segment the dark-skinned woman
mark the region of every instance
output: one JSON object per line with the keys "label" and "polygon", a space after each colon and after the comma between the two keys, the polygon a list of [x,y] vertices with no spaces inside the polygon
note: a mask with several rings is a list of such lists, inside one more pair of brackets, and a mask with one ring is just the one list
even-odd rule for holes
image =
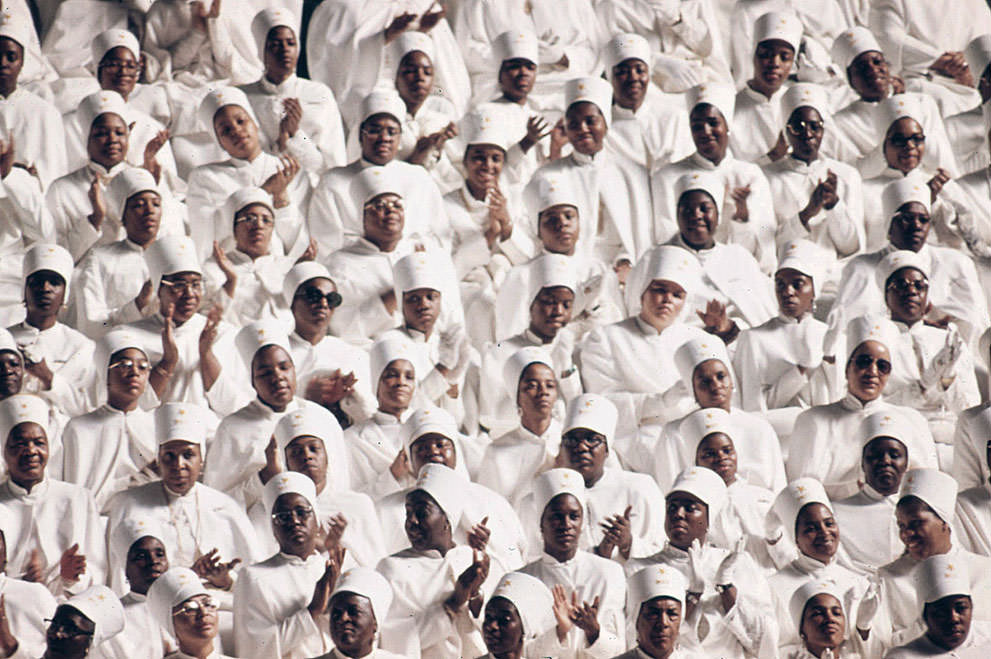
{"label": "dark-skinned woman", "polygon": [[330,599],[330,634],[335,645],[335,649],[317,659],[403,659],[398,655],[381,647],[389,642],[381,638],[381,630],[385,623],[393,598],[391,585],[382,575],[368,567],[357,567],[343,573],[338,580]]}
{"label": "dark-skinned woman", "polygon": [[51,619],[47,632],[47,647],[42,659],[83,659],[90,656],[97,657],[102,656],[102,644],[120,633],[124,625],[124,615],[121,602],[107,586],[95,585],[70,598],[60,605]]}
{"label": "dark-skinned woman", "polygon": [[686,648],[679,632],[684,620],[686,626],[692,624],[685,619],[689,616],[687,597],[688,581],[680,571],[666,566],[651,566],[643,569],[629,577],[627,603],[628,637],[636,642],[635,647],[614,659],[695,659],[701,656],[695,650]]}
{"label": "dark-skinned woman", "polygon": [[510,572],[502,577],[485,607],[485,621],[483,625],[483,635],[488,653],[479,659],[535,659],[539,657],[554,656],[554,648],[557,642],[554,632],[553,599],[550,589],[538,579],[520,572]]}

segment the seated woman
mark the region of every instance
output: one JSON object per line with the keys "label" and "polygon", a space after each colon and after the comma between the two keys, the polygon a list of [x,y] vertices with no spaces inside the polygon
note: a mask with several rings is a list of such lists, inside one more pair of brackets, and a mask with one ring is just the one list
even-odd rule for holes
{"label": "seated woman", "polygon": [[554,614],[554,601],[550,589],[539,580],[522,572],[509,572],[502,577],[485,606],[485,616],[483,626],[483,636],[488,653],[477,659],[494,659],[499,656],[508,659],[524,659],[551,656],[557,640],[552,636],[556,629]]}
{"label": "seated woman", "polygon": [[219,632],[218,615],[219,604],[203,585],[198,575],[187,568],[176,567],[164,571],[148,589],[147,606],[156,625],[155,632],[164,631],[179,644],[177,650],[163,655],[169,659],[227,659],[227,655],[221,655],[217,649],[219,645],[217,637]]}
{"label": "seated woman", "polygon": [[119,634],[124,626],[124,611],[120,601],[108,587],[101,585],[94,585],[64,601],[56,610],[49,624],[46,636],[47,644],[44,658],[58,657],[66,659],[84,659],[89,656],[98,657],[102,656],[105,648],[105,643]]}
{"label": "seated woman", "polygon": [[850,613],[847,602],[847,594],[841,585],[829,580],[813,579],[798,587],[790,596],[789,607],[790,616],[786,620],[792,621],[801,641],[799,645],[786,651],[786,659],[811,659],[823,657],[827,651],[836,659],[858,659],[878,655],[866,653],[858,635],[851,636],[847,631]]}
{"label": "seated woman", "polygon": [[627,609],[628,627],[634,630],[636,646],[615,659],[641,659],[647,656],[651,659],[694,659],[701,656],[692,649],[685,647],[690,645],[689,634],[681,635],[682,621],[689,617],[688,584],[687,579],[679,570],[656,566],[644,568],[629,577],[627,585],[628,592]]}
{"label": "seated woman", "polygon": [[[958,496],[955,514],[957,520],[958,540],[961,546],[968,550],[978,554],[991,555],[991,522],[985,514],[991,504],[991,479],[981,485],[966,489],[962,487]],[[986,448],[984,465],[986,469],[991,469],[991,449]]]}
{"label": "seated woman", "polygon": [[0,512],[0,586],[4,593],[3,612],[7,622],[5,631],[0,632],[0,651],[11,657],[16,657],[20,654],[26,657],[39,657],[44,653],[47,621],[57,609],[56,598],[41,584],[27,581],[19,574],[12,574],[8,569],[8,555],[13,553],[13,549],[7,550],[6,537],[16,537],[18,522],[4,512]]}
{"label": "seated woman", "polygon": [[381,648],[380,628],[384,626],[393,598],[392,585],[380,574],[369,567],[357,567],[342,573],[338,579],[329,600],[330,624],[330,635],[335,647],[332,651],[316,659],[402,659],[401,656]]}

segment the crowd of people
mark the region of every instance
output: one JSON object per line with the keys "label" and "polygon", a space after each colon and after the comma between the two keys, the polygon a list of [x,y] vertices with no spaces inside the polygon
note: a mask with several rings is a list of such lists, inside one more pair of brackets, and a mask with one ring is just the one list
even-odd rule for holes
{"label": "crowd of people", "polygon": [[0,657],[130,659],[895,659],[984,656],[991,645],[991,142],[991,8],[980,0],[3,0],[0,32]]}

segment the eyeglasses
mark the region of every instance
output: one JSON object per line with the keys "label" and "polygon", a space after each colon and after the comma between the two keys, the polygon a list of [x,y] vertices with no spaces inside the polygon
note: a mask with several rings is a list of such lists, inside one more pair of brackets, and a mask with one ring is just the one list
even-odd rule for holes
{"label": "eyeglasses", "polygon": [[571,450],[584,446],[589,450],[593,450],[601,446],[606,442],[605,438],[600,435],[584,435],[576,437],[566,437],[562,438],[562,445]]}
{"label": "eyeglasses", "polygon": [[902,293],[912,292],[923,293],[927,292],[929,288],[928,282],[923,279],[919,280],[893,279],[888,282],[886,290],[893,290]]}
{"label": "eyeglasses", "polygon": [[786,127],[789,133],[796,136],[799,136],[809,132],[816,135],[824,131],[824,121],[811,121],[799,120],[787,123]]}
{"label": "eyeglasses", "polygon": [[314,512],[312,508],[308,507],[297,507],[287,511],[283,511],[272,514],[272,518],[277,525],[285,527],[290,526],[293,522],[297,520],[304,523]]}
{"label": "eyeglasses", "polygon": [[66,637],[87,636],[93,636],[95,631],[84,631],[70,621],[57,619],[49,619],[47,618],[42,620],[48,625],[48,633],[53,634],[60,632]]}
{"label": "eyeglasses", "polygon": [[859,370],[868,370],[872,365],[876,365],[877,370],[880,374],[885,375],[890,374],[892,366],[890,361],[883,359],[878,359],[866,354],[860,354],[853,361],[854,366]]}
{"label": "eyeglasses", "polygon": [[274,225],[274,218],[268,216],[251,213],[240,215],[235,217],[234,222],[234,226],[238,226],[242,224],[249,223],[253,225],[265,227]]}
{"label": "eyeglasses", "polygon": [[308,287],[299,290],[295,297],[303,299],[307,303],[315,306],[321,304],[325,300],[329,308],[333,309],[341,305],[342,301],[342,296],[335,290],[324,294],[320,289],[313,287]]}
{"label": "eyeglasses", "polygon": [[377,211],[375,212],[383,213],[395,210],[403,210],[404,207],[402,199],[377,199],[367,202],[364,206],[365,209],[371,209]]}
{"label": "eyeglasses", "polygon": [[136,73],[140,68],[140,64],[136,62],[132,62],[119,60],[106,60],[100,64],[100,68],[112,69],[119,70],[126,73]]}
{"label": "eyeglasses", "polygon": [[202,613],[204,615],[217,612],[219,608],[219,603],[212,598],[208,597],[200,600],[187,600],[180,608],[173,610],[172,616],[179,616],[194,617]]}
{"label": "eyeglasses", "polygon": [[917,147],[921,146],[925,143],[926,138],[924,134],[915,134],[907,136],[899,134],[894,134],[889,139],[891,145],[896,148],[904,148],[907,146]]}
{"label": "eyeglasses", "polygon": [[202,280],[188,281],[171,281],[163,279],[160,284],[171,290],[176,294],[183,295],[181,294],[202,293],[203,291],[203,284]]}
{"label": "eyeglasses", "polygon": [[109,365],[108,369],[120,369],[133,372],[144,373],[150,371],[151,367],[150,363],[146,360],[136,361],[129,358],[123,358]]}

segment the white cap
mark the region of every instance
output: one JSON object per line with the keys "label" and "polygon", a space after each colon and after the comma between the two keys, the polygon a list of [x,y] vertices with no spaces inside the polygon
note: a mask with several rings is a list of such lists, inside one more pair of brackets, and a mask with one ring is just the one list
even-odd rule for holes
{"label": "white cap", "polygon": [[20,357],[20,350],[13,336],[7,329],[0,327],[0,352],[7,351],[16,353]]}
{"label": "white cap", "polygon": [[511,400],[516,401],[518,393],[519,383],[525,371],[532,364],[537,363],[544,364],[554,373],[553,361],[550,354],[542,347],[534,346],[527,346],[517,351],[506,360],[503,369],[503,377],[506,390]]}
{"label": "white cap", "polygon": [[116,28],[99,33],[93,40],[91,46],[92,58],[94,66],[98,66],[105,55],[115,48],[120,47],[127,48],[136,60],[140,60],[141,50],[137,37],[128,29]]}
{"label": "white cap", "polygon": [[496,597],[501,597],[512,603],[516,609],[522,623],[524,640],[532,640],[550,630],[556,623],[553,613],[553,597],[550,590],[541,580],[521,572],[511,572],[503,575],[495,589],[489,597],[489,601]]}
{"label": "white cap", "polygon": [[412,490],[420,490],[429,494],[440,507],[447,517],[452,529],[457,528],[462,516],[469,485],[469,481],[455,470],[441,464],[429,463],[422,467]]}
{"label": "white cap", "polygon": [[875,117],[878,142],[882,141],[891,125],[900,118],[907,117],[912,119],[925,129],[926,123],[924,119],[925,115],[920,97],[912,93],[901,93],[889,97],[879,102],[875,109]]}
{"label": "white cap", "polygon": [[258,48],[259,58],[264,61],[265,48],[269,32],[273,29],[281,26],[290,28],[293,32],[294,36],[298,37],[299,33],[298,26],[299,21],[293,13],[282,7],[267,7],[254,16],[251,25],[252,34]]}
{"label": "white cap", "polygon": [[354,202],[360,213],[366,203],[383,194],[394,194],[402,198],[404,194],[403,182],[399,175],[393,168],[382,166],[372,166],[364,169],[353,179],[350,185],[350,191]]}
{"label": "white cap", "polygon": [[663,597],[673,599],[684,605],[688,584],[687,580],[683,573],[673,566],[664,564],[657,564],[641,569],[628,578],[627,584],[628,600],[628,615],[635,619],[639,616],[639,611],[642,604],[656,598]]}
{"label": "white cap", "polygon": [[85,139],[89,134],[93,123],[101,114],[109,113],[118,115],[126,125],[130,125],[132,121],[131,112],[124,99],[118,92],[111,90],[102,90],[88,95],[81,100],[76,111],[76,121]]}
{"label": "white cap", "polygon": [[613,440],[618,417],[617,407],[606,397],[596,394],[583,394],[576,397],[569,403],[562,430],[562,435],[576,429],[587,429],[604,436],[609,443]]}
{"label": "white cap", "polygon": [[454,442],[458,437],[457,423],[450,413],[441,408],[429,404],[414,411],[401,426],[401,436],[405,449],[409,452],[413,444],[420,438],[429,434],[438,434]]}
{"label": "white cap", "polygon": [[156,438],[158,446],[177,440],[204,446],[207,432],[204,421],[207,413],[205,409],[197,405],[183,402],[169,402],[161,405],[155,412]]}
{"label": "white cap", "polygon": [[101,370],[109,365],[109,360],[115,354],[125,349],[132,348],[139,350],[144,353],[145,348],[138,335],[130,328],[126,326],[115,326],[96,342],[96,364]]}
{"label": "white cap", "polygon": [[814,83],[803,82],[792,85],[781,98],[781,116],[782,126],[787,125],[793,112],[802,107],[810,107],[816,110],[822,119],[827,120],[829,113],[829,100],[825,89],[821,86]]}
{"label": "white cap", "polygon": [[393,79],[398,75],[400,65],[404,57],[410,53],[418,51],[424,53],[432,63],[436,61],[434,41],[427,33],[416,30],[409,30],[400,34],[389,46],[388,56],[393,65]]}
{"label": "white cap", "polygon": [[699,261],[688,250],[672,245],[660,245],[650,250],[641,261],[644,265],[641,281],[635,292],[641,296],[647,289],[654,280],[665,280],[673,282],[681,286],[690,295],[701,286],[703,273]]}
{"label": "white cap", "polygon": [[931,212],[931,190],[921,173],[917,170],[904,177],[898,179],[886,185],[882,191],[882,205],[884,216],[884,220],[889,222],[901,206],[908,203],[915,202],[922,204],[928,212]]}
{"label": "white cap", "polygon": [[779,40],[788,43],[798,54],[803,34],[803,26],[801,21],[795,13],[789,12],[771,12],[761,15],[756,21],[754,26],[753,41],[754,50],[762,42],[772,40]]}
{"label": "white cap", "polygon": [[556,175],[541,175],[533,180],[526,188],[526,192],[528,199],[528,205],[538,214],[552,207],[559,205],[571,205],[580,210],[580,195],[574,188],[570,180],[562,176]]}
{"label": "white cap", "polygon": [[991,61],[991,34],[983,34],[970,41],[964,52],[970,70],[976,82],[978,81]]}
{"label": "white cap", "polygon": [[316,512],[317,506],[317,496],[315,484],[310,477],[299,472],[287,471],[275,475],[266,483],[263,493],[263,502],[265,514],[271,514],[274,506],[279,497],[286,494],[297,494],[304,497]]}
{"label": "white cap", "polygon": [[321,407],[305,405],[296,410],[283,416],[276,425],[273,435],[276,441],[279,456],[284,456],[285,450],[294,439],[303,436],[313,436],[324,442],[325,448],[329,455],[331,446],[343,441],[343,437],[339,424],[335,423],[329,423],[325,411]]}
{"label": "white cap", "polygon": [[167,235],[157,239],[145,250],[145,257],[149,270],[149,278],[153,284],[153,288],[157,289],[162,277],[183,272],[191,272],[202,274],[202,269],[196,253],[196,247],[191,238],[183,235]]}
{"label": "white cap", "polygon": [[383,625],[388,614],[393,598],[393,591],[389,582],[377,571],[369,567],[358,566],[344,572],[339,578],[331,595],[331,599],[339,593],[349,593],[364,597],[370,601],[373,614],[379,626]]}
{"label": "white cap", "polygon": [[679,432],[688,445],[694,451],[705,437],[714,433],[721,433],[735,441],[739,428],[731,419],[730,413],[721,408],[705,408],[694,411],[685,417],[679,427]]}
{"label": "white cap", "polygon": [[35,32],[34,27],[31,23],[20,16],[16,15],[8,9],[4,9],[0,18],[0,37],[6,37],[18,43],[25,52],[23,54],[27,57],[27,49],[32,44],[35,37]]}
{"label": "white cap", "polygon": [[652,55],[650,45],[644,37],[633,33],[619,33],[612,37],[606,44],[603,51],[607,76],[612,80],[612,69],[619,64],[629,59],[638,59],[650,66],[652,62]]}
{"label": "white cap", "polygon": [[701,190],[709,194],[714,201],[718,212],[722,210],[725,193],[725,183],[722,177],[712,172],[701,171],[682,175],[676,181],[674,187],[676,204],[676,208],[682,196],[687,192],[694,190]]}
{"label": "white cap", "polygon": [[578,289],[578,277],[573,260],[564,255],[549,253],[538,257],[531,263],[530,271],[527,309],[543,288],[566,287],[577,295]]}
{"label": "white cap", "polygon": [[250,117],[256,125],[260,127],[258,120],[245,93],[235,86],[225,86],[212,89],[205,95],[199,106],[197,115],[204,131],[211,135],[215,135],[214,124],[214,118],[217,112],[228,105],[235,105],[241,107]]}
{"label": "white cap", "polygon": [[935,468],[917,468],[906,471],[901,483],[898,498],[900,503],[906,497],[913,496],[925,502],[946,524],[950,524],[954,521],[956,499],[958,488],[957,479]]}
{"label": "white cap", "polygon": [[686,94],[687,109],[690,114],[697,105],[704,103],[714,106],[722,115],[728,126],[732,124],[735,108],[736,89],[733,85],[724,83],[707,82],[690,89]]}
{"label": "white cap", "polygon": [[172,567],[156,579],[149,588],[146,601],[149,612],[154,620],[171,635],[174,635],[173,618],[173,608],[196,596],[210,594],[197,574],[186,567]]}
{"label": "white cap", "polygon": [[223,220],[232,224],[237,213],[249,206],[257,204],[267,207],[274,215],[276,211],[270,194],[261,188],[252,186],[238,189],[229,196],[224,203],[223,210]]}
{"label": "white cap", "polygon": [[122,220],[127,201],[133,196],[146,191],[154,192],[161,198],[161,192],[153,176],[148,170],[138,167],[127,167],[111,180],[106,190],[108,213],[111,219],[118,222]]}
{"label": "white cap", "polygon": [[728,370],[730,366],[730,360],[724,343],[717,337],[713,337],[691,339],[682,344],[674,353],[674,360],[683,381],[690,391],[694,390],[692,386],[694,371],[703,362],[714,359],[721,361]]}
{"label": "white cap", "polygon": [[937,554],[921,561],[913,573],[920,609],[926,604],[954,595],[971,596],[973,592],[970,576],[969,563],[963,556],[947,554]]}
{"label": "white cap", "polygon": [[851,355],[858,346],[869,340],[878,342],[885,346],[890,352],[897,344],[900,334],[896,326],[887,318],[876,315],[866,315],[855,318],[848,323],[846,332],[847,358]]}
{"label": "white cap", "polygon": [[378,114],[387,114],[391,116],[399,123],[401,127],[406,116],[406,105],[395,90],[380,89],[372,92],[361,101],[361,123]]}
{"label": "white cap", "polygon": [[403,293],[419,289],[429,289],[441,291],[446,287],[443,278],[443,274],[437,264],[437,259],[425,252],[414,252],[401,258],[393,265],[394,285],[396,290],[397,298],[401,303]]}
{"label": "white cap", "polygon": [[37,396],[29,394],[15,394],[0,402],[0,447],[5,445],[11,431],[17,426],[23,423],[32,422],[40,426],[45,432],[47,437],[50,431],[50,411],[48,403],[43,399]]}
{"label": "white cap", "polygon": [[539,475],[533,482],[533,501],[538,517],[542,517],[544,511],[549,503],[556,497],[562,494],[570,494],[576,498],[584,511],[587,499],[586,487],[583,476],[575,470],[568,468],[553,468]]}
{"label": "white cap", "polygon": [[818,245],[804,239],[795,239],[782,245],[778,258],[777,272],[786,269],[792,269],[812,278],[817,295],[824,282],[825,273],[835,258]]}
{"label": "white cap", "polygon": [[409,338],[398,336],[389,336],[376,341],[371,347],[369,356],[370,360],[370,373],[371,379],[370,383],[373,393],[377,391],[380,379],[387,366],[394,361],[402,359],[407,361],[415,367],[418,352],[416,347]]}
{"label": "white cap", "polygon": [[123,606],[119,598],[107,587],[103,585],[95,585],[72,597],[59,606],[69,606],[76,609],[94,624],[94,632],[91,647],[96,648],[106,641],[120,633],[124,628],[125,618]]}
{"label": "white cap", "polygon": [[919,254],[910,250],[897,250],[887,254],[876,267],[875,274],[875,280],[880,290],[884,291],[887,280],[898,271],[904,268],[912,268],[918,270],[928,279],[930,274],[928,265]]}
{"label": "white cap", "polygon": [[819,480],[809,477],[804,477],[791,482],[780,491],[775,499],[771,509],[777,516],[789,537],[794,542],[796,537],[795,530],[798,515],[805,506],[814,503],[824,504],[832,513],[833,507],[823,486]]}
{"label": "white cap", "polygon": [[267,346],[274,345],[282,348],[292,360],[292,354],[287,333],[284,324],[274,319],[258,320],[243,327],[236,336],[235,343],[238,351],[245,365],[250,372],[254,357],[258,351]]}
{"label": "white cap", "polygon": [[916,431],[909,419],[899,409],[891,409],[873,413],[862,420],[858,427],[861,448],[865,447],[876,438],[884,437],[894,439],[900,442],[908,448],[910,442]]}
{"label": "white cap", "polygon": [[725,482],[715,471],[702,466],[692,466],[681,472],[675,479],[673,484],[665,496],[668,497],[677,492],[683,492],[693,496],[707,505],[709,514],[708,518],[711,524],[723,507],[727,498],[727,490]]}
{"label": "white cap", "polygon": [[491,105],[483,105],[470,114],[465,115],[461,121],[460,133],[462,142],[467,146],[476,145],[494,145],[507,152],[513,141],[509,134],[498,110]]}
{"label": "white cap", "polygon": [[576,103],[583,102],[589,102],[595,105],[600,111],[608,127],[611,123],[611,113],[613,90],[611,84],[600,77],[583,77],[570,80],[565,83],[565,109],[569,108]]}
{"label": "white cap", "polygon": [[818,595],[825,594],[833,596],[843,608],[844,618],[848,615],[845,604],[845,593],[835,581],[827,579],[809,580],[795,590],[789,600],[789,609],[796,631],[800,630],[805,607],[809,600]]}
{"label": "white cap", "polygon": [[883,52],[872,31],[865,27],[855,26],[844,31],[835,39],[832,48],[832,59],[846,70],[850,67],[856,58],[862,53],[872,51]]}
{"label": "white cap", "polygon": [[36,243],[25,253],[22,265],[22,275],[25,282],[30,275],[44,270],[51,271],[62,277],[65,283],[65,289],[64,300],[69,300],[69,289],[74,268],[72,256],[65,248],[56,244],[44,243]]}
{"label": "white cap", "polygon": [[[144,515],[132,512],[113,528],[110,537],[110,542],[112,550],[112,555],[118,557],[126,562],[127,554],[134,543],[145,537],[153,537],[165,545],[165,536],[162,524],[154,515]],[[112,566],[118,568],[124,566]]]}
{"label": "white cap", "polygon": [[504,32],[498,35],[493,42],[493,58],[500,66],[503,61],[514,59],[525,59],[535,64],[539,63],[539,49],[537,37],[532,31],[525,29]]}
{"label": "white cap", "polygon": [[315,261],[303,261],[293,266],[285,276],[283,284],[283,295],[287,305],[291,305],[293,299],[298,288],[304,283],[315,278],[322,278],[334,281],[325,266]]}

